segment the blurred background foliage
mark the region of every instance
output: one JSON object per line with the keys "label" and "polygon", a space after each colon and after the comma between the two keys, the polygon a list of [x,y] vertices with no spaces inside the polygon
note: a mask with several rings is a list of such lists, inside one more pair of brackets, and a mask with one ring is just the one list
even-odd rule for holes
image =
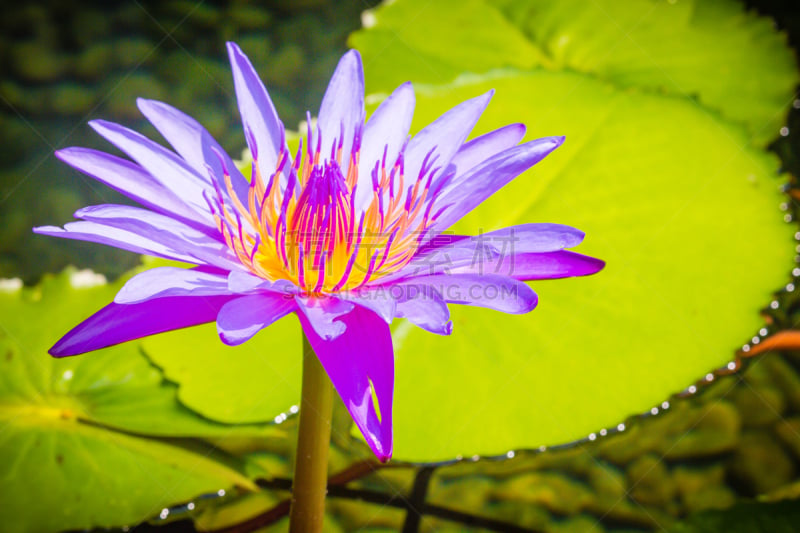
{"label": "blurred background foliage", "polygon": [[[530,137],[566,133],[569,141],[547,165],[524,177],[461,226],[464,231],[533,219],[575,224],[589,233],[585,251],[611,261],[603,276],[561,285],[537,284],[543,308],[520,320],[474,311],[455,313],[457,335],[444,340],[398,325],[397,449],[400,460],[380,468],[352,432],[347,414],[340,405],[334,435],[329,530],[508,531],[705,530],[776,530],[796,521],[792,500],[800,495],[800,356],[791,352],[740,360],[733,350],[796,324],[798,307],[792,271],[795,182],[782,170],[797,172],[795,123],[797,67],[784,30],[795,50],[800,29],[797,6],[775,2],[629,0],[625,2],[424,2],[404,0],[368,11],[375,2],[308,1],[267,3],[123,2],[34,2],[5,6],[0,39],[0,166],[0,278],[22,278],[30,287],[3,280],[0,302],[0,517],[11,532],[131,526],[146,521],[178,530],[284,530],[299,379],[298,325],[285,320],[239,349],[222,348],[212,326],[177,332],[67,360],[51,360],[45,351],[64,331],[110,299],[140,258],[108,248],[33,236],[31,226],[66,222],[79,206],[125,200],[54,161],[52,150],[69,144],[110,149],[91,135],[85,121],[97,117],[116,120],[158,138],[135,109],[136,96],[162,99],[194,115],[234,155],[243,145],[223,42],[235,39],[251,57],[288,128],[316,109],[329,76],[348,43],[364,55],[368,92],[384,93],[408,78],[418,87],[417,129],[453,103],[494,86],[499,91],[478,130],[517,120],[527,123]],[[69,268],[90,267],[113,282]],[[670,397],[693,383],[699,392]],[[401,460],[447,461],[419,466]]]}
{"label": "blurred background foliage", "polygon": [[245,2],[133,1],[113,3],[87,1],[4,3],[0,44],[0,96],[4,104],[0,110],[0,160],[3,207],[0,240],[0,276],[20,276],[32,283],[44,273],[57,271],[69,264],[87,266],[115,277],[136,265],[136,257],[114,250],[101,250],[80,244],[48,243],[30,236],[30,228],[45,219],[65,220],[82,204],[124,201],[112,191],[66,172],[52,155],[55,148],[76,145],[108,149],[86,125],[86,121],[99,117],[115,119],[154,138],[160,138],[135,107],[139,95],[165,101],[194,115],[229,152],[238,155],[243,147],[235,98],[224,43],[234,38],[249,56],[261,75],[269,81],[270,93],[279,113],[293,130],[308,110],[316,111],[330,75],[344,50],[347,35],[360,26],[360,13],[377,2],[272,1],[265,5]]}

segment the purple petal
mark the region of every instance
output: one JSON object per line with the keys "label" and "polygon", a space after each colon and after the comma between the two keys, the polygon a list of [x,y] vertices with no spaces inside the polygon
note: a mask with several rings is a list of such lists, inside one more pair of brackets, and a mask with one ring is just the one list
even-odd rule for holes
{"label": "purple petal", "polygon": [[49,352],[53,356],[60,357],[79,354],[162,332],[188,327],[213,321],[222,306],[233,298],[232,296],[211,296],[207,297],[169,297],[126,305],[111,303],[71,330],[52,347]]}
{"label": "purple petal", "polygon": [[494,91],[490,91],[482,95],[463,102],[450,110],[415,135],[408,144],[405,157],[405,174],[407,183],[412,183],[417,180],[424,160],[433,149],[432,157],[436,157],[433,167],[446,168],[454,156],[459,150],[488,104]]}
{"label": "purple petal", "polygon": [[90,126],[101,135],[128,155],[166,188],[185,201],[195,212],[195,218],[201,217],[207,225],[214,225],[213,218],[209,211],[207,202],[203,196],[203,190],[209,190],[214,193],[210,180],[206,175],[197,173],[175,154],[136,132],[114,123],[101,120],[94,120],[89,122]]}
{"label": "purple petal", "polygon": [[388,288],[384,287],[378,287],[376,288],[366,288],[353,291],[344,292],[337,295],[338,297],[370,310],[378,315],[390,324],[395,316],[396,302]]}
{"label": "purple petal", "polygon": [[476,138],[461,146],[450,162],[455,168],[454,182],[458,181],[460,176],[485,160],[514,146],[522,140],[526,131],[524,124],[510,124]]}
{"label": "purple petal", "polygon": [[206,296],[230,294],[227,281],[227,272],[212,273],[196,269],[191,269],[172,267],[157,267],[145,271],[128,280],[114,298],[115,303],[122,304],[130,304],[156,298],[179,296]]}
{"label": "purple petal", "polygon": [[[419,276],[447,273],[458,267],[468,267],[480,262],[489,260],[497,256],[497,252],[485,243],[472,242],[469,237],[451,235],[438,235],[427,245],[423,247],[421,251],[416,254],[410,262],[398,270],[383,277],[378,280],[381,285],[391,282]],[[443,237],[447,237],[450,244],[438,244],[431,247],[432,242],[439,242]]]}
{"label": "purple petal", "polygon": [[285,149],[285,141],[283,137],[283,126],[265,87],[251,63],[242,50],[234,42],[228,42],[227,45],[233,76],[238,105],[249,148],[257,162],[259,170],[263,179],[268,179],[275,171],[281,151]]}
{"label": "purple petal", "polygon": [[142,255],[149,255],[189,263],[197,262],[196,258],[133,232],[87,221],[66,223],[64,228],[52,226],[33,227],[33,232],[38,234],[97,243],[115,247]]}
{"label": "purple petal", "polygon": [[471,266],[462,266],[452,269],[451,273],[476,273],[480,271],[489,273],[493,273],[523,281],[551,279],[591,275],[603,269],[605,265],[604,261],[588,256],[568,251],[559,251],[548,253],[533,253],[509,254],[499,257],[493,261]]}
{"label": "purple petal", "polygon": [[370,117],[365,126],[359,161],[359,176],[360,182],[357,188],[356,208],[358,212],[362,211],[367,203],[372,199],[373,192],[371,180],[371,173],[376,162],[383,159],[384,150],[386,150],[386,160],[387,172],[391,170],[397,159],[399,152],[407,138],[412,120],[415,103],[415,97],[412,84],[408,82],[399,86],[387,99],[383,101]]}
{"label": "purple petal", "polygon": [[[342,162],[341,167],[343,174],[347,175],[353,138],[357,127],[361,124],[364,118],[364,84],[363,71],[360,54],[355,50],[350,50],[341,58],[325,92],[318,116],[318,123],[322,137],[321,142],[321,155],[325,158],[329,158],[334,142],[342,141]],[[340,137],[343,129],[344,136]]]}
{"label": "purple petal", "polygon": [[[391,457],[393,449],[392,420],[394,381],[394,366],[392,340],[388,325],[379,317],[370,311],[356,305],[352,311],[341,318],[347,328],[343,334],[332,340],[325,340],[317,334],[304,314],[298,313],[305,334],[338,393],[370,447],[380,461],[385,462]],[[373,402],[372,391],[373,385],[378,403],[378,410]]]}
{"label": "purple petal", "polygon": [[233,271],[229,273],[228,282],[228,291],[235,293],[246,293],[261,289],[267,288],[270,282],[251,273],[242,271]]}
{"label": "purple petal", "polygon": [[535,140],[509,149],[493,157],[474,167],[459,179],[458,187],[452,187],[444,194],[436,198],[436,205],[440,207],[448,206],[439,216],[432,226],[435,234],[445,230],[504,186],[517,176],[537,163],[563,143],[565,137],[550,137]]}
{"label": "purple petal", "polygon": [[469,238],[476,244],[487,239],[489,245],[500,253],[539,253],[556,251],[576,246],[581,243],[584,237],[584,232],[569,226],[551,223],[529,223],[509,227]]}
{"label": "purple petal", "polygon": [[432,276],[421,276],[403,283],[407,290],[417,288],[420,292],[429,288],[435,289],[445,302],[483,307],[513,314],[527,313],[537,306],[538,299],[534,291],[522,282],[510,277],[494,274],[480,274],[457,273]]}
{"label": "purple petal", "polygon": [[[75,213],[76,217],[95,223],[110,230],[114,229],[126,231],[162,245],[169,253],[180,254],[183,258],[178,260],[194,263],[211,265],[226,270],[234,270],[244,268],[225,243],[220,240],[169,217],[144,209],[123,205],[109,204],[82,208]],[[162,256],[167,257],[162,251]]]}
{"label": "purple petal", "polygon": [[229,345],[238,345],[252,338],[258,332],[298,308],[292,296],[275,293],[260,293],[258,294],[239,297],[225,304],[220,310],[216,320],[218,333],[223,342]]}
{"label": "purple petal", "polygon": [[453,235],[445,233],[439,234],[419,250],[413,259],[401,269],[381,280],[383,282],[411,277],[460,271],[478,271],[482,264],[485,271],[492,272],[500,258],[525,253],[543,253],[556,251],[576,246],[581,243],[585,234],[581,231],[566,225],[546,223],[532,223],[513,226],[474,236]]}
{"label": "purple petal", "polygon": [[345,330],[345,323],[340,320],[342,316],[352,311],[354,305],[350,302],[334,297],[308,297],[299,295],[295,297],[302,316],[303,314],[318,335],[326,340],[331,340],[336,338],[343,334]]}
{"label": "purple petal", "polygon": [[556,251],[577,246],[582,242],[585,235],[583,231],[566,225],[551,223],[526,223],[512,226],[472,236],[464,236],[444,233],[437,236],[424,246],[419,249],[418,256],[444,252],[449,250],[459,256],[467,254],[461,253],[472,251],[475,257],[479,259],[481,249],[494,251],[499,254],[506,253],[540,253]]}
{"label": "purple petal", "polygon": [[[56,151],[55,156],[72,167],[121,193],[144,206],[159,212],[177,217],[191,225],[197,226],[199,221],[195,211],[189,207],[173,192],[139,166],[127,160],[89,148],[71,147]],[[203,227],[214,227],[208,221]]]}
{"label": "purple petal", "polygon": [[227,279],[227,285],[229,292],[236,293],[244,293],[269,291],[289,295],[295,294],[299,291],[298,287],[288,280],[282,279],[271,281],[264,279],[245,271],[231,271]]}
{"label": "purple petal", "polygon": [[396,286],[402,290],[403,296],[397,304],[397,316],[406,319],[425,330],[440,335],[450,335],[452,331],[449,309],[439,293],[434,287],[425,285],[416,285],[412,284]]}
{"label": "purple petal", "polygon": [[230,175],[231,183],[240,200],[246,200],[249,184],[229,156],[204,127],[194,119],[177,109],[167,104],[153,100],[138,98],[137,103],[140,110],[145,116],[172,146],[176,151],[197,173],[205,176],[208,172],[206,165],[210,166],[223,191],[227,190],[223,169],[223,164]]}

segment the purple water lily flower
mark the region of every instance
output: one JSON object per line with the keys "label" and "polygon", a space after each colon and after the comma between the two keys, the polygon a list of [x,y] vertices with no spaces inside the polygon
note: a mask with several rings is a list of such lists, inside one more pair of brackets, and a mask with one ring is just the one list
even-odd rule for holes
{"label": "purple water lily flower", "polygon": [[[293,154],[288,150],[283,126],[262,82],[239,46],[227,44],[246,141],[253,158],[251,179],[247,180],[228,155],[198,122],[167,104],[139,98],[139,109],[174,148],[174,152],[118,124],[97,120],[89,123],[98,133],[131,157],[132,161],[78,146],[55,152],[61,160],[144,206],[102,205],[80,209],[65,227],[35,227],[37,233],[106,244],[130,251],[193,264],[193,268],[158,267],[138,274],[126,283],[113,302],[67,333],[49,352],[56,357],[74,355],[161,332],[215,321],[223,343],[236,346],[284,316],[294,312],[326,372],[376,456],[384,462],[392,455],[393,350],[389,324],[399,316],[433,333],[450,334],[449,303],[481,306],[509,313],[527,313],[537,305],[537,295],[522,281],[587,275],[601,270],[603,261],[564,250],[581,243],[583,232],[557,224],[524,224],[473,237],[446,235],[445,230],[518,175],[541,160],[563,142],[563,137],[548,137],[520,144],[526,128],[516,123],[464,142],[493,95],[491,92],[461,103],[412,137],[408,136],[416,97],[409,82],[398,87],[365,122],[363,71],[359,53],[350,50],[340,61],[325,93],[315,127],[310,119],[305,143]],[[372,401],[373,387],[380,413]]]}

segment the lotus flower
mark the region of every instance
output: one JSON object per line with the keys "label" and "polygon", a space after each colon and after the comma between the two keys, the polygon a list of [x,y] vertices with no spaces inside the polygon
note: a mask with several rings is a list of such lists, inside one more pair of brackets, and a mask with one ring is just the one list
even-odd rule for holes
{"label": "lotus flower", "polygon": [[603,261],[563,250],[578,244],[584,235],[574,228],[553,224],[525,224],[470,237],[447,234],[448,228],[519,174],[540,161],[563,142],[563,137],[548,137],[520,144],[526,128],[516,123],[464,142],[492,97],[492,91],[463,102],[410,138],[409,132],[415,101],[411,83],[400,85],[365,122],[363,71],[359,53],[351,50],[342,57],[324,95],[315,127],[309,115],[307,137],[295,154],[289,152],[282,123],[252,64],[236,44],[227,44],[246,142],[253,159],[249,181],[201,124],[167,104],[139,98],[138,108],[173,147],[174,152],[121,125],[100,120],[90,122],[91,127],[130,157],[132,161],[87,148],[72,147],[56,151],[57,158],[144,206],[100,205],[80,209],[65,227],[35,227],[36,233],[111,245],[128,251],[194,264],[193,268],[157,267],[136,275],[123,286],[114,301],[67,333],[49,352],[56,357],[74,355],[161,332],[215,321],[223,343],[237,345],[286,315],[295,313],[317,356],[373,452],[382,462],[391,456],[394,367],[390,322],[401,317],[432,333],[450,334],[449,303],[479,306],[510,313],[527,313],[537,305],[537,294],[522,281],[585,275],[601,270]]}

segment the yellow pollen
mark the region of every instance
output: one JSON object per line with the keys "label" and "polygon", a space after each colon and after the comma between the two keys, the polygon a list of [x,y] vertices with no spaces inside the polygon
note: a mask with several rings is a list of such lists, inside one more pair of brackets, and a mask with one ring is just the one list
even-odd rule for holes
{"label": "yellow pollen", "polygon": [[[262,176],[255,160],[245,205],[235,193],[227,168],[224,175],[227,192],[225,198],[219,190],[213,216],[227,245],[251,273],[269,281],[288,280],[310,294],[327,294],[357,289],[403,267],[416,253],[421,237],[430,225],[428,191],[430,180],[420,176],[409,190],[404,189],[402,154],[390,169],[379,161],[371,180],[358,182],[359,152],[357,148],[351,154],[346,176],[341,173],[342,146],[336,150],[334,160],[323,160],[319,151],[300,153],[292,166],[285,148],[279,155],[275,170],[270,176]],[[371,187],[372,199],[364,206],[355,206],[357,188]]]}

